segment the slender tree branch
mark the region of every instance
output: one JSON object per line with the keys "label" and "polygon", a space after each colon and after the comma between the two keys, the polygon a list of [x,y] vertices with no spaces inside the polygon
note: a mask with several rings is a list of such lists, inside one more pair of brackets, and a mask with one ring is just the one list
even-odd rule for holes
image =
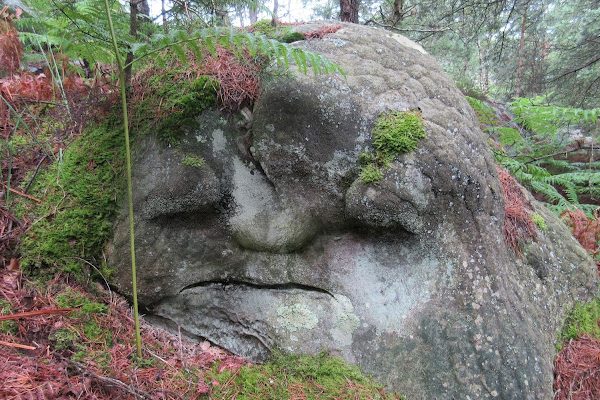
{"label": "slender tree branch", "polygon": [[557,81],[569,75],[571,75],[589,67],[600,61],[600,55],[595,55],[597,56],[593,57],[584,64],[570,70],[561,74],[557,77],[554,78],[547,81],[548,83]]}
{"label": "slender tree branch", "polygon": [[439,33],[453,30],[449,27],[441,28],[417,29],[419,28],[398,28],[392,25],[383,24],[371,19],[367,21],[366,20],[365,25],[371,25],[371,24],[376,26],[385,28],[393,31],[402,32],[406,32],[429,33]]}

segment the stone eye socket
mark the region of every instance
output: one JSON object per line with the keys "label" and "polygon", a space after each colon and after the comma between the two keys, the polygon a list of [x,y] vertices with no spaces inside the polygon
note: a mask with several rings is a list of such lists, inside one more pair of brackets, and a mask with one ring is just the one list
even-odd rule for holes
{"label": "stone eye socket", "polygon": [[222,197],[219,190],[219,182],[212,168],[205,163],[195,162],[196,160],[189,157],[184,159],[190,162],[172,163],[169,167],[170,176],[165,180],[157,180],[144,199],[141,205],[141,214],[144,219],[154,219],[159,217],[185,213],[186,214],[208,213],[217,210]]}

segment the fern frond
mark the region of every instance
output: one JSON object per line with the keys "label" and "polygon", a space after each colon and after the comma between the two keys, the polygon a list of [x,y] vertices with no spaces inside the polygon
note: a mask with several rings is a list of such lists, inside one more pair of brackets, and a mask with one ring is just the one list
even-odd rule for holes
{"label": "fern frond", "polygon": [[168,35],[157,35],[146,45],[138,45],[132,46],[136,61],[141,60],[151,55],[161,58],[161,52],[166,49],[172,49],[181,60],[185,62],[186,56],[185,50],[190,49],[198,53],[204,48],[213,55],[216,54],[217,45],[239,54],[243,50],[252,55],[258,55],[270,60],[277,68],[286,69],[290,67],[291,63],[295,64],[301,72],[305,73],[310,66],[315,75],[326,73],[338,73],[343,74],[343,70],[338,66],[319,54],[313,53],[267,37],[263,35],[258,35],[234,29],[214,28],[205,28],[192,35],[184,31],[173,31]]}

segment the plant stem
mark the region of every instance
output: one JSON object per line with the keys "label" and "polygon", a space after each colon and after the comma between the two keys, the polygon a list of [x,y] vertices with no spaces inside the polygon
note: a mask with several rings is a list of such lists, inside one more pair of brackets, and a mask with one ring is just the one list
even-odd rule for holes
{"label": "plant stem", "polygon": [[120,55],[113,24],[108,0],[104,0],[110,31],[112,42],[119,72],[119,82],[123,117],[123,125],[125,141],[125,152],[126,160],[127,182],[128,207],[130,234],[130,248],[132,281],[133,307],[135,330],[135,335],[137,354],[138,358],[142,359],[142,347],[138,306],[135,247],[135,235],[133,205],[132,172],[130,144],[126,84],[125,71]]}

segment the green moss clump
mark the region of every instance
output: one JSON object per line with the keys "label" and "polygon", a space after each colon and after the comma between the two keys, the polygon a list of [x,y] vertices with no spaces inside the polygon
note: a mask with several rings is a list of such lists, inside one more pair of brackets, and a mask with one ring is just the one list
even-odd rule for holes
{"label": "green moss clump", "polygon": [[302,32],[294,31],[290,30],[289,32],[283,33],[279,36],[278,40],[285,43],[291,43],[303,40],[305,40],[305,36]]}
{"label": "green moss clump", "polygon": [[402,399],[398,394],[385,394],[380,386],[371,379],[365,376],[355,367],[347,364],[341,359],[323,354],[315,356],[276,356],[273,361],[263,365],[244,366],[236,375],[226,371],[220,374],[215,372],[209,378],[216,380],[220,385],[213,386],[212,396],[216,398],[260,399],[271,400],[288,399],[302,394],[301,398],[318,399],[378,399],[382,400]]}
{"label": "green moss clump", "polygon": [[66,328],[62,328],[53,332],[49,337],[49,338],[54,345],[54,349],[58,351],[71,350],[76,348],[79,340],[79,335],[74,331]]}
{"label": "green moss clump", "polygon": [[69,329],[64,328],[55,332],[50,336],[57,350],[72,350],[78,352],[85,351],[89,345],[94,343],[109,347],[112,346],[113,338],[112,332],[104,328],[98,323],[97,316],[106,314],[109,306],[92,300],[85,294],[68,287],[57,295],[55,299],[57,306],[63,308],[73,308],[77,309],[70,314],[71,320],[76,328]]}
{"label": "green moss clump", "polygon": [[265,19],[258,21],[251,26],[251,31],[256,34],[261,34],[271,39],[286,43],[291,43],[302,40],[305,40],[305,37],[303,33],[293,30],[293,28],[289,26],[283,26],[279,25],[273,26],[271,20],[267,19]]}
{"label": "green moss clump", "polygon": [[22,238],[19,250],[21,254],[21,265],[30,272],[46,268],[45,273],[61,270],[77,274],[84,270],[85,260],[98,264],[95,260],[99,258],[103,245],[112,233],[113,220],[118,206],[118,199],[123,187],[123,140],[120,130],[105,125],[88,129],[64,151],[62,160],[57,160],[36,179],[32,192],[33,195],[44,200],[42,204],[28,210],[22,211],[33,223],[26,235]]}
{"label": "green moss clump", "polygon": [[183,165],[198,168],[200,168],[205,165],[205,160],[201,157],[200,157],[193,155],[185,155],[182,160],[181,163]]}
{"label": "green moss clump", "polygon": [[360,172],[359,176],[361,180],[365,183],[372,183],[380,181],[383,177],[383,173],[379,167],[376,164],[372,163],[363,167]]}
{"label": "green moss clump", "polygon": [[472,97],[465,97],[472,108],[475,112],[482,128],[498,126],[500,123],[498,119],[494,110],[489,106],[482,101]]}
{"label": "green moss clump", "polygon": [[[7,320],[9,321],[0,321],[0,333],[5,334],[16,334],[18,329],[15,321]],[[11,303],[4,299],[0,299],[0,315],[6,315],[12,313],[12,307]]]}
{"label": "green moss clump", "polygon": [[377,152],[385,157],[386,160],[391,159],[400,154],[410,152],[415,150],[420,140],[425,138],[426,134],[424,128],[422,118],[418,112],[403,112],[395,111],[382,115],[378,118],[372,131],[373,144]]}
{"label": "green moss clump", "polygon": [[587,303],[580,303],[576,304],[567,317],[562,331],[560,335],[560,340],[559,347],[563,343],[572,339],[575,339],[583,334],[587,334],[595,338],[600,339],[600,329],[598,322],[600,319],[600,298],[597,298]]}
{"label": "green moss clump", "polygon": [[64,308],[76,308],[78,309],[73,316],[78,317],[85,316],[90,314],[105,313],[108,311],[108,307],[104,304],[92,301],[86,296],[84,294],[68,288],[56,296],[56,302],[59,307]]}
{"label": "green moss clump", "polygon": [[547,231],[548,227],[545,220],[540,214],[536,213],[532,213],[531,215],[531,219],[538,228],[542,231]]}
{"label": "green moss clump", "polygon": [[147,89],[143,100],[133,102],[133,111],[131,116],[132,132],[135,136],[156,133],[158,137],[171,144],[177,144],[184,130],[196,127],[196,118],[201,112],[217,105],[217,92],[219,85],[216,80],[208,76],[202,76],[193,80],[186,79],[186,70],[174,67],[159,72],[153,69],[147,83]]}
{"label": "green moss clump", "polygon": [[394,111],[380,115],[376,121],[372,131],[372,140],[375,153],[363,152],[359,157],[359,162],[363,165],[360,174],[361,180],[365,183],[372,183],[381,180],[383,177],[382,167],[386,167],[398,156],[416,149],[420,140],[426,137],[426,133],[422,118],[419,112],[407,111],[408,112]]}
{"label": "green moss clump", "polygon": [[267,19],[262,19],[253,24],[251,28],[252,32],[257,34],[261,34],[269,38],[276,39],[277,27],[272,24],[271,20]]}

